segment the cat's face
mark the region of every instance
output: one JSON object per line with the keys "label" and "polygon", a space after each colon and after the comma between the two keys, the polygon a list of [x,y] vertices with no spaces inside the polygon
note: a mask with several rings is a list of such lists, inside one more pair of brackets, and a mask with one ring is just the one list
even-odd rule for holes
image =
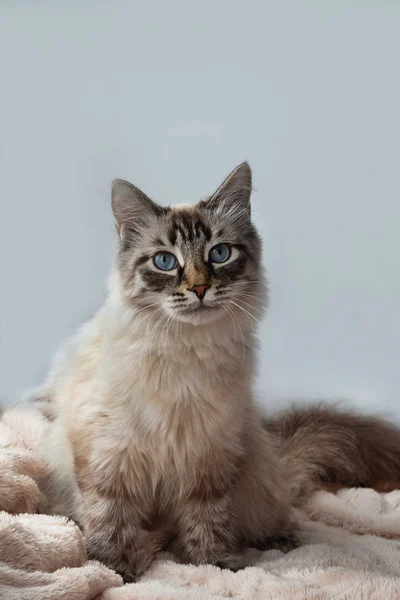
{"label": "cat's face", "polygon": [[195,325],[211,322],[229,314],[233,321],[239,317],[256,318],[262,302],[263,289],[260,270],[260,239],[250,219],[251,168],[245,163],[237,167],[210,198],[191,206],[162,207],[156,204],[142,192],[127,182],[118,180],[112,186],[112,205],[119,235],[119,268],[126,299],[140,310],[153,312],[157,316],[168,315],[174,319]]}

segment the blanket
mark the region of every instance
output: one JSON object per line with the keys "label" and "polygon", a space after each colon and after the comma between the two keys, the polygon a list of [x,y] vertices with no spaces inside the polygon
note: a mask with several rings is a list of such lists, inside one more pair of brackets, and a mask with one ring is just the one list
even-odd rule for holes
{"label": "blanket", "polygon": [[138,583],[124,585],[119,575],[97,562],[87,560],[83,536],[79,528],[64,517],[46,515],[46,499],[40,490],[39,483],[45,473],[45,465],[40,456],[39,447],[47,426],[45,419],[33,408],[7,409],[0,420],[0,600],[184,600],[221,600],[226,598],[260,600],[331,600],[345,599],[400,600],[400,491],[383,494],[367,489],[342,490],[336,493],[316,492],[297,515],[301,546],[285,555],[276,550],[264,552],[248,551],[249,567],[236,573],[209,565],[196,566],[179,564],[166,554],[161,555]]}

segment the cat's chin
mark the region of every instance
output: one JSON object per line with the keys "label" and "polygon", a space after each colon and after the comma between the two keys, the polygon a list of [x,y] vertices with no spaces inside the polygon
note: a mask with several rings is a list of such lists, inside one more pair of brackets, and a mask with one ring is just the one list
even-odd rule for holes
{"label": "cat's chin", "polygon": [[219,320],[223,317],[225,313],[223,309],[219,307],[202,307],[200,308],[183,312],[175,313],[174,316],[176,320],[193,325],[203,325],[215,322]]}

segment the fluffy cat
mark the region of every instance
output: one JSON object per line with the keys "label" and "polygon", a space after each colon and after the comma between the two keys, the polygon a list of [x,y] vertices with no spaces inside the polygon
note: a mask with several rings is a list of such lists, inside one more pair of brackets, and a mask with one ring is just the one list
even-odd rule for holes
{"label": "fluffy cat", "polygon": [[[236,168],[211,197],[192,206],[160,207],[129,182],[118,180],[112,186],[112,207],[118,234],[118,250],[104,307],[86,324],[57,360],[38,396],[52,422],[45,450],[53,473],[51,484],[56,501],[64,504],[63,510],[80,523],[86,535],[88,554],[121,572],[127,581],[135,580],[149,566],[156,552],[168,544],[181,560],[196,564],[207,562],[235,569],[245,565],[243,550],[246,546],[269,547],[290,545],[292,528],[290,506],[335,472],[347,459],[341,448],[343,429],[350,430],[352,460],[357,452],[358,439],[350,422],[332,424],[332,414],[316,408],[308,414],[297,412],[264,424],[252,396],[256,343],[254,325],[266,306],[266,288],[261,263],[261,242],[250,216],[251,170],[246,162]],[[384,457],[391,480],[398,477],[400,451],[394,442]],[[374,427],[386,434],[391,426],[376,422]],[[315,414],[325,415],[328,421],[321,428]],[[329,452],[323,433],[330,429]],[[366,485],[370,475],[367,467],[361,480]]]}
{"label": "fluffy cat", "polygon": [[55,417],[47,454],[58,480],[54,488],[68,491],[67,511],[83,525],[89,554],[124,574],[126,579],[134,579],[148,567],[156,551],[172,538],[174,550],[182,560],[194,563],[209,562],[235,568],[242,565],[241,547],[290,531],[289,496],[276,459],[273,444],[266,434],[250,391],[254,368],[254,321],[264,308],[265,287],[260,264],[261,241],[250,219],[251,172],[248,164],[241,164],[209,199],[192,206],[160,207],[134,186],[118,180],[112,186],[112,207],[119,237],[119,247],[106,304],[75,338],[63,356],[59,357],[41,395],[50,398]]}

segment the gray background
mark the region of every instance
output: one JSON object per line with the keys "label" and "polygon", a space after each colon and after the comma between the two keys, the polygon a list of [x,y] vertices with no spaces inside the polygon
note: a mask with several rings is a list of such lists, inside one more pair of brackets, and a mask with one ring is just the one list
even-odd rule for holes
{"label": "gray background", "polygon": [[254,217],[265,239],[265,258],[271,284],[271,310],[261,329],[262,345],[258,386],[262,403],[280,405],[287,396],[347,397],[361,407],[378,408],[400,417],[399,393],[400,287],[399,266],[400,2],[386,0],[366,1],[171,0],[114,2],[2,2],[0,9],[1,92],[0,97],[1,207],[0,234],[1,280],[0,312],[1,356],[0,398],[14,401],[28,387],[39,382],[57,346],[103,302],[114,232],[108,199],[110,181],[116,176],[132,180],[162,203],[193,201],[213,190],[236,163],[248,158],[255,172]]}

